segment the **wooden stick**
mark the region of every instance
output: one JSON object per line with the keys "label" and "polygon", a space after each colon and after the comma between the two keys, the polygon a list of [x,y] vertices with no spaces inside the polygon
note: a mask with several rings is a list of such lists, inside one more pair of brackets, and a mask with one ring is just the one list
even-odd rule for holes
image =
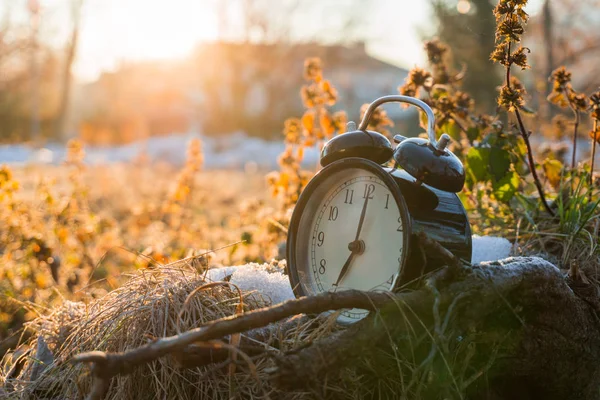
{"label": "wooden stick", "polygon": [[293,315],[305,313],[321,313],[326,311],[350,308],[357,308],[369,310],[374,310],[391,301],[395,296],[391,293],[366,292],[355,290],[347,290],[342,292],[332,293],[323,293],[319,295],[290,300],[275,306],[252,311],[244,314],[220,319],[178,335],[159,339],[141,347],[120,353],[109,353],[94,351],[75,356],[72,361],[76,363],[84,362],[92,364],[92,373],[94,377],[94,385],[87,400],[97,400],[103,398],[103,394],[111,378],[117,375],[125,375],[131,373],[136,367],[150,362],[185,347],[195,342],[218,339],[230,334],[244,332],[252,329],[259,328]]}

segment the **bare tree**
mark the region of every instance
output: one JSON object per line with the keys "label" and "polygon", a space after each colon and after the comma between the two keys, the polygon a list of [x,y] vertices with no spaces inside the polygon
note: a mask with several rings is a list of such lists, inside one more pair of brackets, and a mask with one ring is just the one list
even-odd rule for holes
{"label": "bare tree", "polygon": [[54,133],[54,137],[58,138],[64,135],[65,126],[68,110],[72,81],[71,69],[76,55],[81,21],[81,11],[84,4],[84,0],[71,0],[70,4],[71,8],[72,26],[70,37],[65,49],[65,58],[61,81],[60,98],[55,122]]}

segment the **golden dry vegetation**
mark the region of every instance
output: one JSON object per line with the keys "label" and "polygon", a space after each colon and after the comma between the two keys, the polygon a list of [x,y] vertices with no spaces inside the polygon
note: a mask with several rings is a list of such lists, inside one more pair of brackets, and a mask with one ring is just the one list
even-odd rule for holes
{"label": "golden dry vegetation", "polygon": [[255,261],[269,261],[278,254],[278,245],[286,233],[274,216],[279,215],[266,187],[263,171],[219,170],[203,171],[201,142],[193,141],[189,144],[187,163],[180,169],[167,164],[150,165],[141,158],[138,163],[87,166],[82,163],[84,149],[78,141],[72,141],[64,164],[59,166],[33,165],[0,168],[0,217],[3,222],[0,231],[0,341],[16,332],[23,322],[32,318],[65,299],[83,300],[100,296],[120,286],[134,270],[152,268],[187,257],[198,256],[197,260],[205,265],[232,265]]}

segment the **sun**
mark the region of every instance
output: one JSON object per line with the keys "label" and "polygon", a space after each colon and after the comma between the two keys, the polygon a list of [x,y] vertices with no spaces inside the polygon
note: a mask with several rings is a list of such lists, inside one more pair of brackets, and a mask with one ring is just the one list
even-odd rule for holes
{"label": "sun", "polygon": [[212,2],[193,0],[96,0],[88,3],[84,11],[81,40],[79,46],[78,62],[75,67],[76,74],[86,80],[92,79],[104,70],[115,68],[119,63],[138,60],[171,59],[186,57],[200,42],[216,40],[218,36],[218,27],[216,13]]}

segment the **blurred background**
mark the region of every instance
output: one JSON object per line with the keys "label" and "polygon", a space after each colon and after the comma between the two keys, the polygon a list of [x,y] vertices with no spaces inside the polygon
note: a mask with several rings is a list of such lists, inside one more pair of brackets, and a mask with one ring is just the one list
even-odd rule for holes
{"label": "blurred background", "polygon": [[[298,91],[302,84],[303,61],[308,57],[321,57],[326,76],[340,93],[335,109],[346,110],[350,119],[358,119],[360,106],[382,95],[396,93],[411,67],[426,64],[422,41],[437,36],[451,48],[456,70],[466,69],[463,90],[473,96],[482,112],[495,112],[496,87],[502,82],[502,68],[488,62],[494,43],[493,0],[431,0],[427,1],[365,0],[0,0],[0,143],[0,162],[55,161],[64,159],[64,142],[79,137],[88,148],[88,161],[132,159],[142,146],[154,156],[180,160],[182,148],[178,143],[196,134],[208,139],[207,147],[247,145],[264,150],[272,144],[274,157],[282,150],[281,133],[285,118],[302,115],[303,107]],[[527,29],[526,44],[531,50],[532,71],[522,78],[529,89],[532,107],[541,107],[538,117],[548,121],[556,111],[542,101],[550,90],[547,78],[558,65],[565,65],[576,76],[573,85],[587,93],[598,83],[593,62],[600,60],[600,9],[598,0],[531,0],[526,9],[532,17]],[[406,135],[417,128],[416,113],[393,107],[387,114]]]}

